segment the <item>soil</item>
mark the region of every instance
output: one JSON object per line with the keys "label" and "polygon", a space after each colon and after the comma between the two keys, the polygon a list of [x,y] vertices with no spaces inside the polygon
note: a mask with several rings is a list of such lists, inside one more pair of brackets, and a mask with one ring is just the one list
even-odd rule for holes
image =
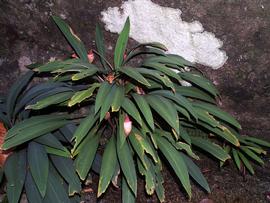
{"label": "soil", "polygon": [[[202,1],[194,0],[152,0],[163,6],[168,6],[182,9],[182,19],[190,22],[196,20],[200,21],[206,30],[214,33],[224,44],[222,48],[227,52],[229,58],[227,62],[221,69],[213,70],[203,66],[199,66],[216,85],[222,95],[222,108],[234,115],[240,122],[243,128],[242,134],[252,135],[260,137],[270,141],[270,73],[269,69],[270,65],[270,0],[206,0]],[[5,93],[18,76],[26,70],[24,66],[34,62],[47,62],[51,57],[62,58],[72,53],[71,49],[50,19],[51,13],[65,18],[88,47],[93,46],[93,40],[95,24],[100,21],[100,12],[110,6],[117,6],[121,5],[121,0],[94,0],[90,1],[84,0],[72,0],[68,1],[62,0],[55,1],[51,0],[0,0],[0,93]],[[166,196],[166,202],[189,202],[212,201],[218,203],[226,202],[231,203],[235,202],[248,203],[267,202],[267,195],[270,191],[270,158],[267,154],[264,167],[255,167],[256,171],[255,176],[246,175],[245,177],[241,176],[232,163],[228,163],[225,167],[219,168],[218,163],[206,157],[202,157],[198,163],[205,175],[212,190],[212,194],[206,194],[197,186],[193,185],[193,198],[189,201],[172,172],[168,168],[164,169]],[[93,182],[90,186],[94,192],[85,195],[85,202],[98,202],[102,203],[121,202],[121,191],[112,187],[101,199],[97,200],[96,196],[98,176],[93,174]],[[143,180],[139,180],[139,185],[137,202],[157,202],[156,196],[149,197],[145,194]],[[117,35],[106,32],[105,36],[108,46],[113,48]],[[109,56],[112,56],[112,51],[107,49]],[[131,46],[135,43],[131,40]]]}

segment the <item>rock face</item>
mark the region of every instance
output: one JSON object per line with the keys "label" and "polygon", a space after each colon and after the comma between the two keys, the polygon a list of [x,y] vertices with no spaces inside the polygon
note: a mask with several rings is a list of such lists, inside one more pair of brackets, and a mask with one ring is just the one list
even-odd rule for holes
{"label": "rock face", "polygon": [[[191,22],[195,20],[201,22],[206,30],[215,34],[223,43],[222,49],[226,51],[228,59],[225,65],[216,71],[200,66],[216,84],[221,93],[223,100],[222,106],[238,118],[243,126],[243,133],[263,133],[265,137],[269,136],[270,94],[270,73],[269,69],[270,63],[270,11],[270,2],[266,0],[254,1],[224,1],[218,0],[199,3],[195,0],[178,1],[174,0],[163,1],[159,0],[153,0],[153,2],[162,6],[182,9],[181,17],[184,21]],[[95,24],[100,21],[102,11],[112,7],[118,7],[123,3],[119,0],[102,1],[98,0],[89,1],[83,0],[69,1],[59,0],[55,1],[25,0],[1,0],[0,5],[0,90],[2,94],[24,70],[24,66],[32,62],[46,62],[52,57],[61,58],[73,53],[50,18],[52,14],[60,16],[68,21],[76,32],[89,48],[93,45],[93,40]],[[116,35],[108,32],[105,35],[108,46],[108,52],[112,51]]]}

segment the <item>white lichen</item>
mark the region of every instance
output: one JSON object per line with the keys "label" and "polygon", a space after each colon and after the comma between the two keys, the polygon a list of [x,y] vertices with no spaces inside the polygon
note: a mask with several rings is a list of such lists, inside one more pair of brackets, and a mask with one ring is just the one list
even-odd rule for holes
{"label": "white lichen", "polygon": [[205,31],[201,23],[196,21],[190,23],[186,22],[181,19],[181,10],[167,7],[163,7],[148,0],[130,0],[124,2],[121,6],[121,8],[116,7],[112,8],[111,7],[101,13],[102,15],[102,21],[106,24],[105,26],[106,30],[116,33],[120,32],[127,17],[130,16],[131,26],[130,37],[139,42],[142,43],[154,41],[160,42],[164,44],[168,47],[170,53],[178,54],[190,61],[208,66],[217,69],[224,65],[227,59],[226,53],[220,49],[222,46],[222,41],[216,38],[214,34],[209,32]]}

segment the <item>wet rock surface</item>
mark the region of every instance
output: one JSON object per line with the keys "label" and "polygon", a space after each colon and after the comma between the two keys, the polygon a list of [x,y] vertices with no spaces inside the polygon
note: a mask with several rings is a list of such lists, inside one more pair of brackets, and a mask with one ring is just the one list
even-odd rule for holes
{"label": "wet rock surface", "polygon": [[[270,70],[270,11],[270,0],[206,0],[202,1],[194,0],[169,0],[165,1],[159,0],[152,1],[161,5],[182,9],[182,18],[189,22],[196,20],[200,21],[206,30],[214,33],[224,44],[222,48],[228,55],[228,60],[222,68],[215,70],[201,66],[200,67],[217,86],[221,93],[222,101],[221,106],[236,117],[243,126],[242,134],[255,135],[270,140]],[[109,7],[120,6],[122,2],[118,0],[91,0],[72,0],[68,1],[62,0],[0,0],[0,93],[4,93],[21,73],[25,71],[24,65],[34,62],[47,62],[51,57],[64,58],[73,52],[50,18],[52,14],[60,16],[67,20],[89,49],[94,46],[94,30],[96,23],[100,21],[100,12]],[[192,202],[198,202],[206,197],[216,202],[266,202],[266,194],[270,189],[270,162],[269,157],[265,159],[266,164],[264,168],[256,167],[257,175],[253,177],[248,175],[245,180],[239,175],[232,165],[219,169],[216,163],[204,157],[199,163],[202,169],[212,169],[205,174],[212,189],[212,195],[207,195],[195,187]],[[185,202],[187,199],[169,171],[165,169],[164,173],[166,181],[165,183],[167,202]],[[108,193],[98,202],[120,202],[120,191],[111,187]],[[138,202],[157,202],[156,197],[150,198],[145,195],[143,182],[140,182]],[[112,51],[117,35],[106,32],[105,36],[108,47],[107,53],[112,57]],[[96,202],[95,192],[88,196],[87,202]],[[97,177],[94,178],[93,190],[97,189]]]}

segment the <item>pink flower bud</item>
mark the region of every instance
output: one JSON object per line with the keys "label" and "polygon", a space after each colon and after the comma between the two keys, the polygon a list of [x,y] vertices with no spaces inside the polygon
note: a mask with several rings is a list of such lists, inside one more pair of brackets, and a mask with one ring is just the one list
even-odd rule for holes
{"label": "pink flower bud", "polygon": [[89,63],[92,63],[94,60],[94,54],[92,50],[89,50],[88,53],[88,57]]}
{"label": "pink flower bud", "polygon": [[125,60],[127,56],[126,52],[125,54],[124,52],[123,59]]}
{"label": "pink flower bud", "polygon": [[78,58],[77,54],[75,53],[74,53],[70,56],[73,58]]}
{"label": "pink flower bud", "polygon": [[124,132],[127,137],[130,133],[132,129],[132,121],[130,120],[128,115],[126,115],[124,121]]}

